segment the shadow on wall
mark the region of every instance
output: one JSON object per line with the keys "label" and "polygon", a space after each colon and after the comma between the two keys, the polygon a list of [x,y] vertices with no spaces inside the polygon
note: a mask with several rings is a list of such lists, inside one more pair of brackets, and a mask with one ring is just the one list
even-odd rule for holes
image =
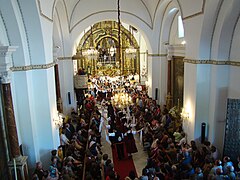
{"label": "shadow on wall", "polygon": [[48,170],[51,163],[51,150],[40,150],[40,160],[43,164],[43,169]]}

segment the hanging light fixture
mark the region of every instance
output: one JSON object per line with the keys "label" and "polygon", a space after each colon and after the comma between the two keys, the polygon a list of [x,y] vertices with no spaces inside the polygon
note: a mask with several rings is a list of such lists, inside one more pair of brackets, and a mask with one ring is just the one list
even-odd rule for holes
{"label": "hanging light fixture", "polygon": [[91,33],[89,37],[90,39],[90,44],[88,49],[82,52],[83,56],[88,56],[90,58],[96,59],[98,54],[98,52],[96,48],[95,50],[94,43],[93,34],[92,29],[92,25],[91,28]]}
{"label": "hanging light fixture", "polygon": [[121,56],[122,56],[121,41],[121,28],[120,13],[120,0],[116,1],[118,2],[117,7],[118,7],[117,12],[118,10],[118,48],[117,46],[119,54],[118,58],[119,58],[118,60],[120,69],[120,73],[122,76],[123,72],[123,68]]}
{"label": "hanging light fixture", "polygon": [[131,35],[130,37],[130,41],[129,44],[130,44],[128,48],[127,47],[125,51],[126,53],[126,57],[131,59],[135,57],[135,54],[137,50],[134,48],[133,43],[132,36],[134,36],[133,32],[133,28],[131,25],[129,30]]}

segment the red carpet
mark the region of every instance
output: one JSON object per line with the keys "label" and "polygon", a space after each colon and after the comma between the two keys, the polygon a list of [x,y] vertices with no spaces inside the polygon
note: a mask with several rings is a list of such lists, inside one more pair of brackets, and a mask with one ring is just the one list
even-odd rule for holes
{"label": "red carpet", "polygon": [[116,148],[112,148],[112,154],[114,166],[115,171],[120,175],[120,180],[124,180],[125,177],[128,176],[130,171],[133,170],[135,172],[136,176],[137,176],[137,175],[134,163],[132,159],[133,158],[128,158],[127,155],[126,148],[125,151],[125,158],[121,160],[118,160],[118,158]]}

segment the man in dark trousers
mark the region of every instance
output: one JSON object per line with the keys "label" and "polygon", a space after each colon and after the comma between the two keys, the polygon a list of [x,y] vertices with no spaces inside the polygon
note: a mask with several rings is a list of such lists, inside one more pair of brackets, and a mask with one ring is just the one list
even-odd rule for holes
{"label": "man in dark trousers", "polygon": [[115,145],[117,150],[118,158],[119,160],[124,159],[124,146],[123,137],[123,133],[117,129],[116,130],[114,140]]}

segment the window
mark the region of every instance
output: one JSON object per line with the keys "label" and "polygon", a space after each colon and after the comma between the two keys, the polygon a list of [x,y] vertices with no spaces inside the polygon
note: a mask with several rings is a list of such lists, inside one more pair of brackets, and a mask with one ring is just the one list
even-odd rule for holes
{"label": "window", "polygon": [[179,38],[183,38],[184,36],[184,31],[183,22],[181,16],[178,16],[178,36]]}

